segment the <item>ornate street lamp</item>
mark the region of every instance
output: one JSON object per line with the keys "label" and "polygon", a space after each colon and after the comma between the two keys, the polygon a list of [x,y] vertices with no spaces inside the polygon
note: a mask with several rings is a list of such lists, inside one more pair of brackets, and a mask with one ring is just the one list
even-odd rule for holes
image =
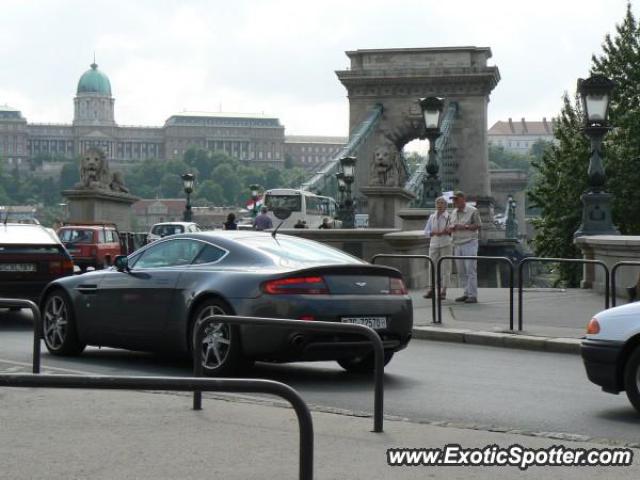
{"label": "ornate street lamp", "polygon": [[252,203],[252,216],[255,218],[257,215],[258,210],[257,207],[257,203],[260,193],[260,185],[256,184],[251,184],[250,187]]}
{"label": "ornate street lamp", "polygon": [[577,89],[580,96],[583,110],[584,120],[583,132],[590,139],[591,147],[588,171],[589,188],[581,197],[583,205],[583,214],[582,223],[573,236],[606,234],[615,235],[619,234],[618,229],[612,223],[610,203],[612,196],[604,191],[606,177],[603,165],[602,142],[605,135],[610,129],[608,122],[608,115],[611,96],[615,83],[603,75],[593,75],[586,79],[578,79]]}
{"label": "ornate street lamp", "polygon": [[505,228],[506,232],[505,236],[509,239],[517,239],[518,235],[518,225],[516,215],[516,208],[517,204],[512,195],[509,195],[507,199],[506,212],[506,217]]}
{"label": "ornate street lamp", "polygon": [[186,173],[181,176],[183,181],[184,189],[186,196],[186,204],[185,209],[183,213],[183,220],[186,222],[192,222],[192,209],[190,199],[190,195],[193,191],[193,188],[195,177],[192,173]]}
{"label": "ornate street lamp", "polygon": [[355,180],[355,173],[356,157],[344,157],[340,159],[340,170],[336,175],[338,186],[338,190],[340,194],[338,215],[342,223],[342,228],[353,228],[355,223],[355,205],[352,196],[351,186]]}
{"label": "ornate street lamp", "polygon": [[420,100],[420,106],[423,114],[425,125],[425,135],[429,142],[428,160],[426,166],[426,171],[422,178],[423,188],[421,202],[421,208],[433,208],[435,205],[435,200],[441,193],[441,182],[438,176],[439,167],[437,159],[437,153],[435,145],[437,139],[441,134],[440,127],[444,102],[443,98],[433,97],[429,97]]}

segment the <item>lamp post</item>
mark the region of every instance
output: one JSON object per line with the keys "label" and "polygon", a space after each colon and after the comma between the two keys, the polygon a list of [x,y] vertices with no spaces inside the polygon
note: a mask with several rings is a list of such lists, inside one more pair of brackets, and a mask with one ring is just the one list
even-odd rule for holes
{"label": "lamp post", "polygon": [[420,204],[421,208],[433,208],[435,205],[435,199],[441,194],[442,186],[438,175],[439,167],[437,159],[437,151],[435,145],[437,138],[441,136],[440,125],[442,118],[442,113],[444,102],[443,98],[433,97],[428,97],[420,100],[420,105],[425,123],[425,135],[429,142],[428,160],[425,168],[426,170],[422,180],[423,185],[421,202]]}
{"label": "lamp post", "polygon": [[582,224],[574,234],[574,237],[585,235],[599,235],[603,234],[618,235],[619,231],[612,223],[610,203],[612,196],[604,191],[606,178],[602,160],[602,142],[605,135],[611,128],[608,123],[608,116],[611,94],[615,85],[613,81],[602,75],[593,75],[586,79],[578,79],[577,88],[580,95],[583,111],[584,121],[583,132],[589,138],[591,143],[589,165],[587,172],[589,185],[588,189],[581,197],[583,208]]}
{"label": "lamp post", "polygon": [[516,208],[517,204],[512,195],[509,195],[507,201],[506,210],[506,221],[505,228],[506,232],[505,237],[511,239],[517,239],[518,235],[518,225],[516,217]]}
{"label": "lamp post", "polygon": [[190,200],[190,196],[193,191],[193,187],[195,176],[191,173],[186,173],[181,176],[184,186],[184,191],[186,195],[186,204],[185,209],[183,213],[183,221],[188,222],[192,222],[192,209]]}
{"label": "lamp post", "polygon": [[341,171],[336,175],[338,182],[338,186],[343,198],[341,204],[341,212],[342,228],[354,228],[355,222],[355,207],[352,195],[351,186],[355,180],[355,173],[356,157],[344,157],[340,159]]}
{"label": "lamp post", "polygon": [[252,216],[254,219],[257,215],[258,210],[257,207],[257,202],[259,197],[260,191],[260,185],[256,184],[251,184],[250,186],[252,203]]}

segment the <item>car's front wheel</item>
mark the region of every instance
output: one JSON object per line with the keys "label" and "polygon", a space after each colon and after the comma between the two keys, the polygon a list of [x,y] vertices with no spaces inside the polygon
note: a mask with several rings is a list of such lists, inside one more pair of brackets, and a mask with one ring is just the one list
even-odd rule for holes
{"label": "car's front wheel", "polygon": [[[374,371],[375,365],[375,357],[373,353],[369,353],[362,356],[346,358],[337,360],[338,364],[346,370],[353,373],[369,373]],[[394,352],[384,352],[384,366],[386,366],[391,360],[393,356]]]}
{"label": "car's front wheel", "polygon": [[61,290],[55,290],[48,294],[45,300],[42,315],[43,338],[46,346],[50,353],[58,355],[78,355],[84,350],[85,345],[80,342],[78,337],[73,309],[70,301],[67,295]]}
{"label": "car's front wheel", "polygon": [[640,347],[636,347],[626,364],[624,372],[624,386],[629,400],[638,412],[640,412]]}
{"label": "car's front wheel", "polygon": [[[207,301],[198,307],[194,314],[192,337],[193,347],[201,352],[201,358],[204,373],[208,376],[230,376],[235,374],[239,371],[242,361],[242,356],[239,330],[237,326],[215,321],[216,315],[230,315],[229,308],[221,302],[215,301]],[[204,334],[201,344],[197,345],[195,336],[201,325],[206,323]]]}

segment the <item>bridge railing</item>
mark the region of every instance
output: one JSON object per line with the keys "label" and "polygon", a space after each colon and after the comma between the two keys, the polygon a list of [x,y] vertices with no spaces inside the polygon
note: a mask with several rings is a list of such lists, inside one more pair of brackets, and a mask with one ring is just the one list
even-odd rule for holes
{"label": "bridge railing", "polygon": [[[288,319],[253,317],[222,315],[217,315],[208,321],[201,324],[194,334],[195,338],[195,344],[193,350],[193,373],[195,377],[199,377],[203,374],[201,345],[205,335],[205,329],[211,323],[224,323],[232,325],[260,325],[272,327],[287,327],[302,331],[342,333],[354,334],[366,337],[370,340],[373,349],[374,359],[374,432],[383,432],[384,372],[384,349],[381,338],[376,331],[369,327],[364,325],[319,321],[308,321]],[[194,390],[193,401],[193,408],[196,410],[201,408],[201,392]]]}
{"label": "bridge railing", "polygon": [[41,357],[40,352],[41,348],[42,330],[42,321],[39,307],[32,301],[24,299],[20,299],[0,298],[0,308],[18,308],[31,310],[33,319],[33,326],[32,371],[35,374],[40,373]]}
{"label": "bridge railing", "polygon": [[[415,259],[423,259],[429,264],[430,268],[430,275],[431,285],[435,290],[436,284],[436,270],[435,265],[433,261],[428,255],[412,254],[377,254],[370,258],[370,263],[375,264],[377,259],[386,258]],[[436,295],[432,295],[432,323],[436,323]],[[435,292],[440,291],[436,289]]]}
{"label": "bridge railing", "polygon": [[299,479],[304,480],[311,480],[313,476],[313,458],[314,452],[313,425],[311,414],[305,402],[294,389],[282,383],[269,380],[243,379],[152,377],[111,376],[49,375],[3,374],[0,377],[0,386],[24,388],[90,389],[130,390],[191,391],[196,390],[200,391],[269,394],[279,396],[291,404],[297,416],[299,431]]}
{"label": "bridge railing", "polygon": [[534,262],[549,263],[563,263],[586,264],[599,265],[604,269],[605,275],[605,309],[609,308],[610,279],[608,266],[604,262],[599,260],[579,259],[552,258],[544,257],[526,257],[519,262],[518,267],[518,329],[523,330],[523,274],[523,269],[526,264]]}
{"label": "bridge railing", "polygon": [[[437,291],[440,291],[442,287],[441,283],[441,265],[444,260],[476,260],[501,263],[506,264],[509,268],[509,329],[513,331],[514,325],[514,268],[513,263],[508,257],[480,256],[452,256],[442,256],[438,261],[436,265],[436,279]],[[437,323],[442,324],[442,302],[438,295],[437,310]]]}

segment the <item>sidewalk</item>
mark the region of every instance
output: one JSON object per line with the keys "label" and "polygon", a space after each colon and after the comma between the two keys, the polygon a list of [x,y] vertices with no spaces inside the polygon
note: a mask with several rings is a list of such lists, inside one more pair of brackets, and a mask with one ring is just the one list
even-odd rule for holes
{"label": "sidewalk", "polygon": [[[272,404],[204,397],[202,412],[191,411],[191,395],[164,392],[15,389],[1,389],[0,429],[0,476],[11,480],[34,479],[61,480],[90,478],[95,480],[132,479],[146,480],[223,478],[228,479],[298,479],[299,444],[297,422],[293,410]],[[582,438],[526,436],[518,433],[462,429],[456,427],[386,420],[384,433],[371,433],[371,418],[313,412],[315,450],[314,461],[314,479],[448,479],[452,478],[509,479],[522,474],[518,467],[387,466],[385,451],[389,448],[441,448],[448,444],[460,444],[463,448],[497,445],[503,449],[517,443],[529,449],[562,445],[567,448],[601,448],[605,446]],[[530,467],[527,472],[528,478],[564,478],[568,479],[601,478],[636,479],[640,473],[640,445],[634,445],[634,464],[626,467]]]}
{"label": "sidewalk", "polygon": [[[509,290],[502,288],[488,288],[479,290],[479,303],[475,304],[456,303],[454,299],[462,294],[462,289],[450,288],[442,305],[442,324],[432,324],[432,301],[422,298],[424,291],[412,290],[410,294],[414,305],[414,338],[444,341],[449,341],[569,353],[579,353],[580,338],[585,334],[586,325],[594,314],[604,309],[604,296],[591,290],[575,289],[525,289],[523,293],[523,332],[518,332],[518,298],[517,289],[514,290],[514,331],[509,331]],[[626,303],[626,300],[618,299],[619,304]]]}

